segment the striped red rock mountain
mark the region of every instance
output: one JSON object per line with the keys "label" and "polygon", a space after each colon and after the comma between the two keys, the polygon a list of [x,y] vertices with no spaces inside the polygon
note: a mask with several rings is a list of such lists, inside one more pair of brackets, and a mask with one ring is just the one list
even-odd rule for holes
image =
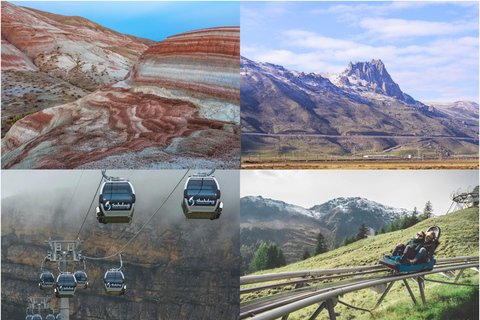
{"label": "striped red rock mountain", "polygon": [[2,141],[2,168],[199,168],[239,168],[240,145],[239,128],[239,27],[221,27],[186,33],[168,38],[145,52],[133,68],[126,80],[105,86],[75,102],[44,110],[26,117],[15,124]]}
{"label": "striped red rock mountain", "polygon": [[[1,5],[2,13],[1,29],[2,41],[2,70],[10,70],[25,67],[18,64],[19,59],[25,60],[25,56],[41,70],[77,85],[83,88],[92,90],[97,89],[100,85],[122,80],[138,57],[149,47],[135,40],[128,36],[100,26],[86,19],[78,17],[68,17],[50,14],[18,6],[2,1]],[[12,46],[23,54],[11,50]]]}

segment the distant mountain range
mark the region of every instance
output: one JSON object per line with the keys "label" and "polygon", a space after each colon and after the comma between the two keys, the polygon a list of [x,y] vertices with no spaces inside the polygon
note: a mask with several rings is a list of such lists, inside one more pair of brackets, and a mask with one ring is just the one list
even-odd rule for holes
{"label": "distant mountain range", "polygon": [[[242,56],[241,61],[241,101],[242,133],[293,134],[314,134],[348,136],[387,136],[393,139],[404,136],[428,136],[478,139],[478,104],[470,101],[461,101],[450,104],[434,104],[428,105],[416,100],[402,91],[389,74],[381,60],[350,63],[342,74],[316,73],[308,73],[289,70],[279,65],[255,62]],[[385,145],[385,149],[401,145],[402,141],[394,140]],[[342,145],[348,153],[352,146]],[[445,144],[444,149],[454,148]],[[360,144],[358,150],[363,149]]]}
{"label": "distant mountain range", "polygon": [[247,196],[240,199],[241,211],[240,223],[242,252],[243,256],[248,259],[249,253],[262,242],[267,243],[271,241],[282,247],[289,262],[300,260],[304,247],[312,251],[316,242],[316,238],[319,232],[339,243],[347,236],[355,235],[363,222],[372,234],[382,226],[386,229],[391,222],[397,217],[401,217],[410,212],[405,209],[394,208],[363,198],[358,197],[336,198],[322,204],[316,205],[310,208],[305,208],[280,201],[256,196]]}

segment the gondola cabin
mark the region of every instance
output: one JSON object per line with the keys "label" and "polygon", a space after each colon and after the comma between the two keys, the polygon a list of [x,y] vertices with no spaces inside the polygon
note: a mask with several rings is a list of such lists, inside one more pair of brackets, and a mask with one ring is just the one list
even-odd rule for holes
{"label": "gondola cabin", "polygon": [[183,211],[187,219],[209,219],[213,220],[219,218],[223,209],[223,204],[220,200],[220,194],[221,196],[219,185],[217,181],[214,177],[198,177],[194,176],[188,178],[185,185],[182,206]]}
{"label": "gondola cabin", "polygon": [[99,205],[96,209],[97,218],[100,223],[131,223],[134,211],[134,206],[136,198],[133,186],[129,181],[105,181],[103,184],[99,198]]}
{"label": "gondola cabin", "polygon": [[[433,258],[428,262],[413,264],[415,265],[404,265],[395,260],[395,258],[401,258],[401,256],[387,257],[386,256],[378,261],[379,263],[393,270],[401,273],[425,271],[429,271],[433,269],[435,263],[435,259]],[[428,229],[426,233],[433,231],[435,234],[437,240],[439,239],[441,231],[438,226],[433,226]]]}
{"label": "gondola cabin", "polygon": [[32,316],[32,320],[42,320],[42,319],[41,315],[37,314],[36,314]]}
{"label": "gondola cabin", "polygon": [[34,315],[27,315],[26,318],[26,320],[32,320],[33,316]]}
{"label": "gondola cabin", "polygon": [[55,280],[54,275],[50,272],[43,272],[40,277],[39,288],[42,290],[50,290],[54,288]]}
{"label": "gondola cabin", "polygon": [[61,314],[58,314],[56,318],[56,320],[61,320]]}
{"label": "gondola cabin", "polygon": [[57,278],[57,280],[55,288],[55,293],[57,298],[73,298],[75,294],[76,288],[76,280],[73,274],[67,273],[61,273]]}
{"label": "gondola cabin", "polygon": [[110,270],[105,273],[104,280],[104,287],[107,294],[116,295],[124,295],[126,290],[126,287],[123,273],[121,271],[117,270]]}
{"label": "gondola cabin", "polygon": [[82,289],[86,289],[88,285],[87,276],[85,272],[83,271],[76,271],[74,274],[75,280],[76,278],[77,288]]}
{"label": "gondola cabin", "polygon": [[55,316],[52,314],[50,314],[46,316],[45,320],[55,320]]}

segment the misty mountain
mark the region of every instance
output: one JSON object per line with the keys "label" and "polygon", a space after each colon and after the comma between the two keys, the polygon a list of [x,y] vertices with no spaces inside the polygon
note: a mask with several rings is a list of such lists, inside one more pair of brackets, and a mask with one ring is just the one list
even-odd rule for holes
{"label": "misty mountain", "polygon": [[288,262],[300,261],[304,249],[312,251],[319,231],[326,237],[328,242],[340,243],[345,236],[356,235],[361,224],[365,223],[371,234],[382,226],[386,229],[391,222],[397,217],[399,218],[409,212],[405,209],[393,208],[361,197],[336,198],[324,203],[307,208],[286,203],[282,201],[265,198],[261,196],[247,196],[240,199],[241,212],[240,225],[240,240],[244,259],[248,262],[252,252],[261,242],[266,243],[272,241],[283,248]]}
{"label": "misty mountain", "polygon": [[[162,204],[183,173],[174,170],[167,172],[136,172],[132,178],[137,198],[132,224],[99,224],[95,217],[94,208],[98,203],[98,193],[93,199],[93,206],[88,210],[99,181],[89,179],[90,172],[86,172],[75,191],[76,181],[71,182],[71,186],[27,190],[2,199],[1,206],[2,245],[1,254],[2,318],[15,319],[24,319],[26,304],[29,296],[49,296],[53,293],[38,289],[41,262],[49,248],[45,241],[50,238],[58,240],[74,240],[78,236],[82,241],[79,248],[85,256],[93,258],[107,257],[115,253],[132,240],[122,251],[123,267],[127,289],[125,296],[106,296],[103,287],[103,276],[106,270],[119,267],[118,257],[95,260],[87,258],[86,263],[89,286],[86,290],[77,290],[76,297],[70,300],[70,319],[97,319],[164,318],[178,319],[182,313],[184,318],[211,319],[235,319],[238,314],[239,298],[239,268],[238,195],[235,188],[221,190],[226,212],[217,220],[186,220],[180,205],[183,194],[183,187],[178,188],[159,211]],[[216,176],[221,182],[238,184],[236,173],[218,172]],[[67,271],[72,272],[83,268],[83,263],[67,262]],[[58,276],[57,263],[46,262],[43,267]],[[53,298],[51,302],[58,312],[61,300]],[[3,179],[2,184],[7,186],[9,181]],[[29,181],[35,185],[34,175]],[[67,170],[63,175],[71,174]]]}

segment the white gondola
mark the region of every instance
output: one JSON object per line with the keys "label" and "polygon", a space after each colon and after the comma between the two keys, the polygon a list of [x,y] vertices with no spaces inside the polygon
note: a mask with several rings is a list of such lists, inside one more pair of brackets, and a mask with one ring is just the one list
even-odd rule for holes
{"label": "white gondola", "polygon": [[50,290],[54,288],[55,280],[54,275],[50,272],[43,272],[40,277],[39,288],[42,290]]}
{"label": "white gondola", "polygon": [[85,289],[88,287],[87,274],[83,271],[79,270],[74,273],[74,276],[76,280],[76,284],[77,288],[81,289]]}
{"label": "white gondola", "polygon": [[131,223],[134,211],[134,206],[136,198],[133,186],[129,181],[104,181],[99,198],[99,205],[96,209],[97,218],[100,223]]}
{"label": "white gondola", "polygon": [[42,319],[41,315],[37,314],[36,314],[32,316],[32,320],[42,320]]}
{"label": "white gondola", "polygon": [[126,290],[126,287],[123,272],[117,269],[110,269],[105,273],[104,280],[104,287],[107,294],[116,295],[124,295]]}
{"label": "white gondola", "polygon": [[213,220],[219,218],[223,209],[223,204],[220,200],[220,188],[218,182],[214,177],[200,176],[192,176],[187,179],[185,185],[182,206],[183,211],[187,219],[209,219]]}
{"label": "white gondola", "polygon": [[45,320],[55,320],[55,316],[52,314],[50,314],[46,316]]}
{"label": "white gondola", "polygon": [[57,280],[55,288],[55,293],[57,298],[73,298],[75,294],[76,288],[76,280],[74,275],[69,273],[61,273],[57,278]]}

